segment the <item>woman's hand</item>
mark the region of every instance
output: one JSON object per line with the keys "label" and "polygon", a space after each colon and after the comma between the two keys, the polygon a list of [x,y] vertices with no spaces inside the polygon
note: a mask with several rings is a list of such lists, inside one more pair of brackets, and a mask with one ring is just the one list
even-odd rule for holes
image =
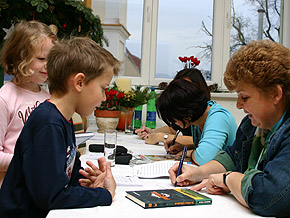
{"label": "woman's hand", "polygon": [[179,165],[179,163],[175,163],[169,170],[170,179],[173,185],[174,183],[175,185],[176,181],[178,186],[185,186],[192,185],[196,183],[201,181],[201,172],[198,167],[195,167],[188,165],[185,164],[182,166],[181,173],[178,177],[176,177]]}
{"label": "woman's hand", "polygon": [[146,137],[152,133],[152,130],[150,128],[143,126],[141,127],[143,128],[137,129],[136,128],[135,132],[140,138],[145,140]]}
{"label": "woman's hand", "polygon": [[206,187],[206,191],[210,194],[217,195],[225,194],[230,192],[229,188],[224,184],[223,179],[223,174],[225,173],[220,173],[218,174],[213,174],[209,176],[209,178],[204,180],[199,184],[192,187],[191,190],[198,191],[205,187]]}
{"label": "woman's hand", "polygon": [[170,145],[172,141],[171,139],[171,141],[167,141],[164,145],[166,150],[169,154],[179,154],[180,157],[184,146],[185,145],[183,145],[179,143],[175,142],[175,144],[171,146]]}
{"label": "woman's hand", "polygon": [[163,137],[164,133],[161,133],[157,132],[159,133],[154,133],[148,134],[145,138],[145,143],[148,144],[158,144],[161,138],[163,139]]}

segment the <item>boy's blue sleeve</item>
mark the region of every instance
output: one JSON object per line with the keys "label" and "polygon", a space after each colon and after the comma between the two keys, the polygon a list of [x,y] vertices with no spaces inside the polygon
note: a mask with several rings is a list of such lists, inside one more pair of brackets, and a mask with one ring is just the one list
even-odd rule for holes
{"label": "boy's blue sleeve", "polygon": [[[77,185],[78,169],[75,168],[72,175],[73,183],[72,185],[66,173],[66,165],[67,143],[70,143],[68,139],[69,138],[64,132],[62,128],[56,125],[49,125],[37,131],[33,144],[36,146],[32,146],[25,151],[24,156],[23,165],[26,182],[29,193],[37,206],[45,210],[65,208],[74,208],[91,207],[101,205],[110,205],[112,201],[111,193],[107,190],[102,188],[97,188],[95,189],[83,187]],[[75,160],[75,165],[79,165],[78,155]]]}

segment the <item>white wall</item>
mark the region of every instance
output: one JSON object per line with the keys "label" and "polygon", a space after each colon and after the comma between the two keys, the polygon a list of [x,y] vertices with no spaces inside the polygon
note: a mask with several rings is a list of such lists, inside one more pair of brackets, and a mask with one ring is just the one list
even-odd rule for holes
{"label": "white wall", "polygon": [[243,110],[237,109],[236,106],[237,95],[234,93],[211,93],[211,99],[215,101],[222,106],[227,109],[232,113],[235,118],[237,125],[239,125],[241,120],[246,115]]}

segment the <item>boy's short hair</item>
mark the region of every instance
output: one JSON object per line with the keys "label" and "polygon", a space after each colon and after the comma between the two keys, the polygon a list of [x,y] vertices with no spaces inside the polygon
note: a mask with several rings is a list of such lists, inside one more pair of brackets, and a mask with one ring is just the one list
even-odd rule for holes
{"label": "boy's short hair", "polygon": [[51,38],[53,42],[57,41],[57,37],[46,24],[36,21],[21,21],[16,24],[13,31],[4,42],[1,52],[1,62],[0,62],[4,69],[4,73],[10,74],[14,76],[14,82],[17,84],[26,82],[30,80],[32,74],[30,70],[30,65],[33,60],[36,50],[40,43],[47,37]]}
{"label": "boy's short hair", "polygon": [[67,93],[67,82],[69,77],[74,74],[81,72],[85,74],[85,81],[86,85],[90,80],[102,75],[109,67],[112,67],[115,77],[119,73],[121,64],[110,52],[100,46],[94,41],[87,37],[74,37],[72,38],[63,40],[55,45],[50,51],[47,58],[47,69],[49,86],[49,90],[51,94],[55,93],[59,95],[63,95]]}

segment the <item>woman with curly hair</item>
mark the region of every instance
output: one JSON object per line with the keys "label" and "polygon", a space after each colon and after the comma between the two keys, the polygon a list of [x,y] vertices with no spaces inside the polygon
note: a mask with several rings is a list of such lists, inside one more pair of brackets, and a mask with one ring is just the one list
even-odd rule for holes
{"label": "woman with curly hair", "polygon": [[267,40],[260,40],[256,41],[252,41],[247,45],[242,47],[232,56],[227,65],[224,77],[224,81],[229,90],[234,90],[238,95],[236,107],[243,110],[247,115],[242,121],[238,129],[235,142],[232,146],[228,146],[225,151],[220,151],[213,160],[202,166],[197,168],[183,166],[182,174],[176,178],[176,174],[178,165],[175,165],[169,170],[172,183],[177,182],[178,185],[183,186],[200,182],[200,184],[192,187],[193,190],[199,190],[206,186],[206,191],[211,194],[221,194],[231,192],[240,203],[262,216],[290,217],[290,184],[290,113],[289,109],[290,105],[290,50],[282,45],[278,43]]}

